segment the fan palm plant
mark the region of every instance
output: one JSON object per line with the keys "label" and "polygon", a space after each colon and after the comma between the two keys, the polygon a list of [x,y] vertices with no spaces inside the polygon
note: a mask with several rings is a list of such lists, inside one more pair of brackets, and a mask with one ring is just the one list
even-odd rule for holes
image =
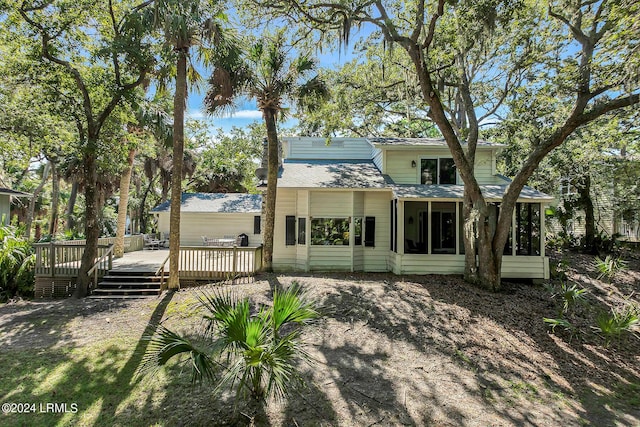
{"label": "fan palm plant", "polygon": [[267,131],[268,150],[266,203],[263,250],[263,268],[267,271],[272,270],[273,242],[277,180],[279,166],[278,139],[276,124],[278,117],[282,117],[286,111],[283,104],[287,101],[304,109],[311,109],[319,105],[319,101],[327,99],[329,92],[323,80],[316,74],[307,79],[307,75],[314,74],[316,63],[306,53],[290,59],[286,46],[284,33],[280,32],[272,37],[265,37],[252,46],[245,58],[239,58],[234,62],[227,61],[221,64],[217,64],[209,81],[209,89],[204,101],[208,111],[213,113],[233,107],[235,98],[245,96],[256,99],[258,108],[262,112]]}
{"label": "fan palm plant", "polygon": [[137,371],[138,376],[153,373],[175,356],[185,356],[191,367],[191,381],[210,381],[215,383],[215,392],[228,388],[235,389],[236,397],[248,398],[255,402],[263,402],[271,395],[281,398],[287,394],[291,386],[302,382],[294,363],[299,359],[308,360],[301,337],[301,327],[319,316],[315,303],[307,298],[298,284],[295,283],[286,290],[274,292],[273,306],[260,308],[253,316],[249,298],[239,298],[228,292],[217,291],[210,294],[203,294],[199,297],[200,305],[204,310],[203,319],[204,323],[203,338],[209,342],[210,351],[204,351],[187,339],[163,326],[151,337],[148,348]]}

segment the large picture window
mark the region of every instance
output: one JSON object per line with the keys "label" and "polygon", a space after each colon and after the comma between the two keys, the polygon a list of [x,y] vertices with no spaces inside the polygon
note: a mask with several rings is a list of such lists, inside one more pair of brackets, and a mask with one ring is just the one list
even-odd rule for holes
{"label": "large picture window", "polygon": [[440,158],[436,159],[421,159],[421,184],[456,184],[456,179],[455,164],[452,158]]}
{"label": "large picture window", "polygon": [[311,221],[311,245],[349,245],[349,218],[313,218]]}

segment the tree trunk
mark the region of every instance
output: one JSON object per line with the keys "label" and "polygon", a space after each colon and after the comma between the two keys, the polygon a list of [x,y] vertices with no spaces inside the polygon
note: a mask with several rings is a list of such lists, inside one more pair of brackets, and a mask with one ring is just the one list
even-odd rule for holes
{"label": "tree trunk", "polygon": [[263,269],[268,272],[273,271],[273,256],[274,238],[275,216],[277,189],[277,182],[279,167],[278,142],[278,138],[276,126],[276,111],[269,109],[264,109],[263,114],[267,130],[268,152],[267,177],[266,206],[264,223],[263,262]]}
{"label": "tree trunk", "polygon": [[116,236],[114,244],[114,255],[117,259],[124,255],[124,237],[126,229],[126,222],[128,206],[129,190],[132,171],[136,150],[131,148],[129,151],[127,167],[126,167],[121,176],[120,182],[119,199]]}
{"label": "tree trunk", "polygon": [[58,213],[59,209],[59,204],[60,192],[59,190],[60,178],[55,162],[50,161],[51,166],[52,182],[51,205],[51,214],[48,233],[52,238],[56,235],[57,230],[59,215]]}
{"label": "tree trunk", "polygon": [[32,197],[30,198],[29,205],[26,215],[25,228],[26,235],[26,239],[30,239],[31,233],[32,224],[35,212],[35,205],[38,198],[47,180],[50,168],[50,163],[48,163],[44,166],[42,179],[38,187],[34,191]]}
{"label": "tree trunk", "polygon": [[585,241],[584,248],[588,253],[597,254],[597,248],[595,248],[595,239],[596,231],[594,205],[590,195],[591,183],[591,179],[588,171],[584,176],[584,181],[583,185],[578,186],[577,190],[579,194],[579,203],[585,213]]}
{"label": "tree trunk", "polygon": [[173,144],[173,161],[171,195],[170,222],[170,254],[169,279],[167,284],[169,289],[179,289],[179,267],[180,233],[181,185],[184,145],[184,117],[185,101],[187,93],[186,68],[187,52],[185,47],[177,51],[178,56],[176,74],[176,85],[174,97]]}
{"label": "tree trunk", "polygon": [[67,206],[66,215],[66,221],[65,230],[69,231],[74,230],[75,226],[75,222],[73,217],[75,205],[77,197],[78,189],[78,183],[76,179],[73,179],[72,184],[71,191]]}
{"label": "tree trunk", "polygon": [[96,159],[97,145],[97,138],[88,141],[83,158],[83,170],[85,182],[84,192],[85,198],[85,231],[86,245],[81,262],[80,270],[78,274],[78,282],[74,297],[81,298],[88,295],[91,279],[88,275],[88,272],[94,264],[97,257],[97,243],[100,236],[100,226],[99,222],[100,212],[100,208],[98,200],[97,181],[97,163]]}

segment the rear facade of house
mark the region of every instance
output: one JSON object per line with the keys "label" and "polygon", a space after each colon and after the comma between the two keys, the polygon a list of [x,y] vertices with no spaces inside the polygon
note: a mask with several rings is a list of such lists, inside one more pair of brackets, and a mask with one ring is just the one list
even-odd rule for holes
{"label": "rear facade of house", "polygon": [[[276,271],[340,271],[393,272],[397,274],[463,274],[464,258],[462,208],[463,186],[445,142],[439,139],[369,138],[338,138],[330,139],[298,137],[282,139],[283,160],[277,191],[273,262]],[[544,206],[552,201],[552,197],[525,186],[513,216],[511,234],[504,251],[502,274],[505,278],[545,279],[549,277],[549,268],[544,246]],[[497,218],[501,198],[510,181],[496,173],[496,155],[501,145],[482,142],[478,144],[475,174],[486,198]]]}

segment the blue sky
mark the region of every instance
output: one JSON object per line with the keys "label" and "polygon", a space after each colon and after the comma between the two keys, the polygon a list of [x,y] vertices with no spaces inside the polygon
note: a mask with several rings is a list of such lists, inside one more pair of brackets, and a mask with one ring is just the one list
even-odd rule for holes
{"label": "blue sky", "polygon": [[[190,119],[205,120],[210,123],[216,128],[222,128],[224,132],[229,132],[233,126],[240,127],[244,127],[253,122],[262,120],[262,113],[257,109],[255,100],[247,100],[240,103],[235,111],[222,117],[211,117],[206,114],[203,107],[203,99],[205,95],[206,85],[202,85],[203,87],[200,92],[190,92],[187,104],[186,118]],[[315,56],[321,68],[338,68],[354,58],[353,49],[355,43],[351,42],[345,53],[344,48],[341,52],[335,51],[326,52]],[[291,127],[295,125],[297,121],[292,118],[284,122],[284,127]],[[209,77],[211,70],[199,70],[202,76],[205,81]],[[354,34],[354,40],[358,37]]]}

